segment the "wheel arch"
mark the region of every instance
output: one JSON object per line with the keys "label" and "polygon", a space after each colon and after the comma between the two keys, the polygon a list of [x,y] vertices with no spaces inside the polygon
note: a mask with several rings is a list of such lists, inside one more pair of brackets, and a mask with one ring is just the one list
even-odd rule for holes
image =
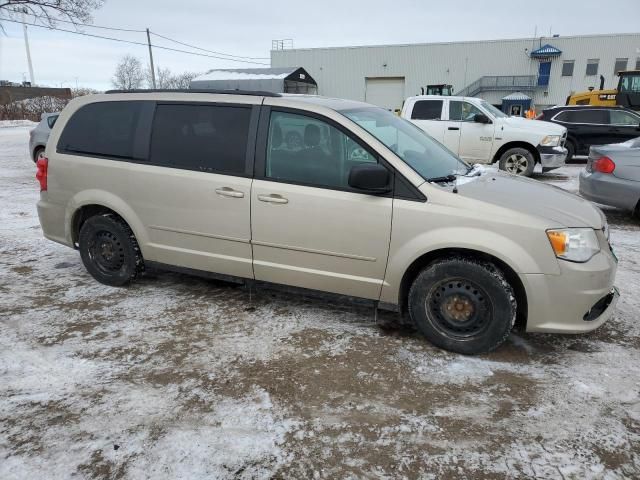
{"label": "wheel arch", "polygon": [[512,148],[523,148],[529,151],[534,157],[536,164],[541,162],[540,154],[535,146],[527,142],[521,141],[511,141],[506,143],[499,148],[495,154],[493,158],[492,163],[499,161],[503,154],[508,150]]}
{"label": "wheel arch", "polygon": [[67,231],[66,235],[72,245],[76,248],[80,229],[85,221],[92,216],[108,213],[114,214],[124,221],[131,229],[137,241],[140,248],[144,253],[144,246],[148,241],[143,224],[130,207],[121,199],[109,193],[100,191],[84,191],[73,199],[67,211],[67,220],[66,218]]}
{"label": "wheel arch", "polygon": [[408,302],[409,290],[413,282],[420,272],[426,267],[436,261],[445,258],[455,258],[455,257],[487,261],[493,263],[496,267],[500,269],[513,289],[516,297],[517,306],[516,321],[516,327],[524,329],[526,326],[528,311],[528,302],[525,288],[518,275],[514,269],[503,260],[488,253],[477,250],[462,248],[442,248],[425,253],[414,260],[405,271],[399,285],[398,302],[401,314],[405,314],[408,310]]}

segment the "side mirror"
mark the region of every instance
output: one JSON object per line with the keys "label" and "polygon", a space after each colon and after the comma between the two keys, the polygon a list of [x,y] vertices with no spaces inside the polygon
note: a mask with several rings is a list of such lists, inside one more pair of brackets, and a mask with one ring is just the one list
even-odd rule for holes
{"label": "side mirror", "polygon": [[350,170],[348,180],[349,187],[373,194],[381,194],[391,192],[390,179],[390,173],[385,167],[379,164],[365,163],[353,166]]}
{"label": "side mirror", "polygon": [[479,123],[486,124],[491,123],[491,121],[485,114],[479,113],[477,114],[475,114],[473,118],[474,122]]}

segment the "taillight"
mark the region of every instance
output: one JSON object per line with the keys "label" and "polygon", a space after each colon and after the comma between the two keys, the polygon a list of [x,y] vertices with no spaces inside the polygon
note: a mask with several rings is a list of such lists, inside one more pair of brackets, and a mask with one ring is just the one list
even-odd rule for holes
{"label": "taillight", "polygon": [[40,191],[47,191],[47,184],[48,164],[48,160],[45,156],[45,158],[41,158],[37,160],[37,169],[36,178],[40,183]]}
{"label": "taillight", "polygon": [[595,160],[592,165],[592,170],[598,172],[607,174],[611,174],[615,169],[615,164],[611,158],[604,156]]}

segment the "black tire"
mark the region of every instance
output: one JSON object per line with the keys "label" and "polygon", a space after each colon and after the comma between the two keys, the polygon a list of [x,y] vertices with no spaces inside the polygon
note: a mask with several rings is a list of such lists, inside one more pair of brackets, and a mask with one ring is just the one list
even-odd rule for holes
{"label": "black tire", "polygon": [[40,156],[44,154],[45,148],[43,147],[37,147],[34,151],[33,156],[33,160],[35,164],[40,157]]}
{"label": "black tire", "polygon": [[78,241],[81,258],[86,269],[95,279],[101,283],[112,286],[124,286],[133,281],[144,270],[144,262],[139,246],[131,229],[122,219],[112,214],[105,214],[91,217],[85,221],[81,228]]}
{"label": "black tire", "polygon": [[575,157],[576,150],[575,143],[574,145],[573,141],[568,140],[565,144],[565,147],[568,151],[566,159],[565,158],[565,163],[568,163],[573,160],[574,155]]}
{"label": "black tire", "polygon": [[414,281],[410,289],[408,302],[409,314],[422,334],[433,344],[444,349],[463,354],[476,354],[488,352],[496,348],[506,340],[515,323],[517,307],[514,292],[501,271],[496,266],[489,262],[457,257],[453,257],[436,261],[423,269]]}
{"label": "black tire", "polygon": [[535,158],[532,152],[524,148],[510,148],[503,153],[499,161],[499,168],[511,174],[528,177],[532,175],[535,165]]}

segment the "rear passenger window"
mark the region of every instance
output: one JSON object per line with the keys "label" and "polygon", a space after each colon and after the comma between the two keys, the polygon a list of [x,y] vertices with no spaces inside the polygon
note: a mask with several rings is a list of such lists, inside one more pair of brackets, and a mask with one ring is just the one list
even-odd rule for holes
{"label": "rear passenger window", "polygon": [[411,119],[422,120],[440,120],[442,112],[443,102],[442,100],[422,100],[416,102],[413,107],[413,110],[411,115]]}
{"label": "rear passenger window", "polygon": [[266,162],[266,177],[278,180],[330,188],[348,189],[348,178],[351,167],[364,163],[377,163],[377,159],[353,139],[334,127],[318,119],[302,115],[273,111],[271,115],[269,129]]}
{"label": "rear passenger window", "polygon": [[138,122],[144,102],[128,101],[114,101],[88,104],[80,108],[67,123],[58,142],[58,151],[70,153],[76,153],[128,159],[134,158],[134,145]]}
{"label": "rear passenger window", "polygon": [[592,124],[609,124],[608,113],[606,110],[585,110],[581,111],[573,111],[573,122],[577,123]]}
{"label": "rear passenger window", "polygon": [[151,144],[150,160],[153,164],[206,172],[216,172],[240,175],[245,174],[246,157],[251,111],[250,107],[207,105],[185,105],[161,104],[156,107]]}

